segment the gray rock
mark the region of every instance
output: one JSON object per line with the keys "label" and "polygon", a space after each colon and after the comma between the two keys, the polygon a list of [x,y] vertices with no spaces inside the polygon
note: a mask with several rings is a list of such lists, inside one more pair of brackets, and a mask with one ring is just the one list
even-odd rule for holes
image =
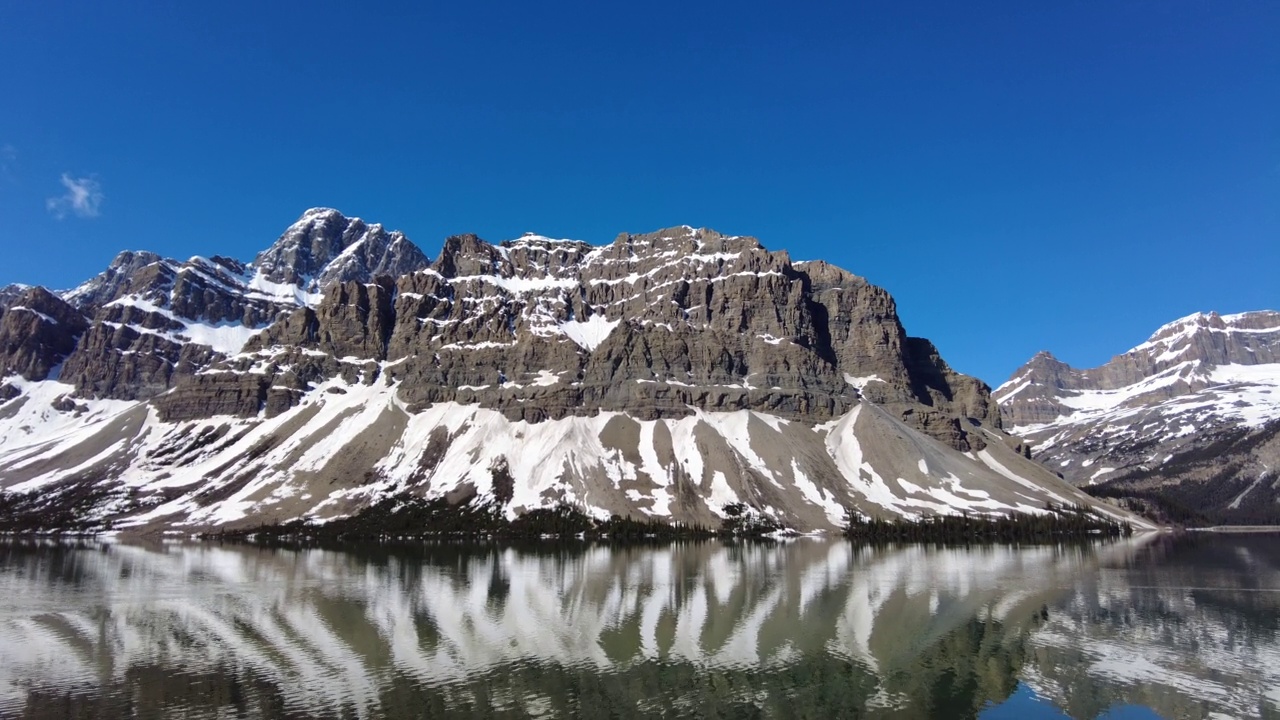
{"label": "gray rock", "polygon": [[0,310],[12,304],[22,295],[31,288],[31,286],[20,284],[10,284],[0,288]]}
{"label": "gray rock", "polygon": [[268,249],[255,258],[253,266],[273,282],[293,284],[312,290],[318,290],[334,282],[363,281],[382,275],[399,276],[425,268],[428,264],[427,257],[400,232],[386,232],[380,224],[367,225],[358,218],[349,218],[334,210],[326,208],[314,208],[307,211]]}
{"label": "gray rock", "polygon": [[147,252],[124,251],[119,253],[105,271],[74,289],[61,294],[64,299],[83,312],[91,313],[99,307],[127,294],[144,292],[154,281],[156,275],[172,272],[165,264],[164,259],[155,253]]}
{"label": "gray rock", "polygon": [[[608,411],[625,412],[641,419],[686,416],[694,410],[756,409],[786,418],[820,422],[842,414],[859,401],[860,393],[845,378],[876,377],[862,391],[909,424],[965,452],[986,446],[974,426],[1001,424],[984,383],[951,371],[929,341],[906,337],[890,295],[855,276],[821,262],[792,265],[786,253],[769,252],[755,239],[681,227],[643,235],[622,235],[605,247],[529,236],[495,246],[472,235],[450,237],[429,269],[374,283],[347,282],[331,286],[320,305],[290,312],[250,342],[245,352],[286,353],[298,347],[330,357],[386,363],[386,381],[399,383],[401,398],[413,408],[450,401],[495,408],[512,418],[534,421]],[[320,381],[339,364],[315,364],[303,382]],[[288,248],[308,247],[300,230],[286,234]],[[181,382],[167,403],[189,406]],[[193,386],[198,395],[220,380],[216,376]],[[234,388],[238,382],[233,369],[221,380]]]}
{"label": "gray rock", "polygon": [[57,296],[41,287],[30,287],[14,297],[6,307],[0,308],[0,377],[13,373],[30,380],[44,380],[74,349],[79,338],[86,331],[87,321],[76,309]]}
{"label": "gray rock", "polygon": [[332,210],[309,210],[250,265],[218,255],[179,261],[148,253],[122,252],[106,271],[62,297],[92,318],[91,326],[66,364],[64,379],[76,385],[78,392],[88,397],[146,399],[168,391],[178,381],[208,367],[213,360],[239,351],[243,348],[198,346],[193,339],[209,334],[200,330],[225,326],[261,329],[298,308],[305,308],[322,289],[344,283],[366,283],[387,273],[401,274],[425,268],[429,264],[421,251],[398,232],[386,233],[380,225],[367,225],[357,218],[347,218]]}

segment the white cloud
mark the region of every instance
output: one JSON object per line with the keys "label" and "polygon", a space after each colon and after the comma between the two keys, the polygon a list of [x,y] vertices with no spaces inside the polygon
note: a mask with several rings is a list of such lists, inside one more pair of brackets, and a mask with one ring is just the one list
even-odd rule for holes
{"label": "white cloud", "polygon": [[100,207],[105,198],[99,182],[91,177],[74,178],[68,173],[62,173],[61,182],[66,191],[62,196],[46,199],[47,210],[60,219],[72,214],[86,218],[97,217],[100,213]]}

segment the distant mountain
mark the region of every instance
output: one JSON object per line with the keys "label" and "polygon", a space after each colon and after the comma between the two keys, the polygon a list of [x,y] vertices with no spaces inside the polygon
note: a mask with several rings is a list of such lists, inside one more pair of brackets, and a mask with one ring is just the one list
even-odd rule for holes
{"label": "distant mountain", "polygon": [[0,314],[0,481],[11,516],[44,525],[82,523],[139,528],[241,526],[306,517],[320,520],[350,514],[403,493],[497,506],[509,515],[566,503],[589,513],[715,525],[732,502],[801,530],[838,528],[847,512],[883,517],[955,513],[1043,512],[1046,506],[1094,502],[1027,459],[1021,442],[1001,432],[1001,418],[984,383],[952,371],[928,340],[906,336],[889,293],[824,262],[797,263],[749,238],[684,227],[619,238],[601,247],[531,234],[495,246],[472,235],[451,236],[433,262],[401,235],[325,209],[310,210],[250,264],[216,256],[179,262],[143,252],[123,252],[104,273],[60,296],[37,287],[19,292]]}
{"label": "distant mountain", "polygon": [[1163,493],[1187,508],[1227,522],[1280,522],[1280,312],[1259,311],[1232,315],[1198,313],[1160,327],[1149,340],[1095,369],[1077,370],[1042,351],[994,392],[1006,426],[1032,443],[1035,457],[1077,485],[1102,483],[1111,488]]}

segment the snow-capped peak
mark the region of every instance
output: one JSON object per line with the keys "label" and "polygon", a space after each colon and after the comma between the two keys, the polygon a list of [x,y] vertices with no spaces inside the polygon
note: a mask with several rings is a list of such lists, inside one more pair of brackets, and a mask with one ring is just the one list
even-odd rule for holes
{"label": "snow-capped peak", "polygon": [[512,245],[524,243],[536,243],[540,244],[563,243],[580,243],[583,241],[565,238],[556,238],[550,237],[534,232],[529,231],[522,234],[520,238],[502,244],[507,245]]}
{"label": "snow-capped peak", "polygon": [[1175,342],[1200,332],[1224,332],[1228,333],[1243,332],[1280,332],[1280,313],[1270,310],[1262,310],[1222,315],[1214,311],[1194,313],[1163,325],[1156,330],[1147,341],[1131,349],[1130,353],[1145,351],[1160,344],[1167,344]]}
{"label": "snow-capped peak", "polygon": [[[295,224],[300,223],[310,218],[318,216],[336,216],[342,218],[347,218],[342,212],[336,209],[328,207],[313,207],[304,211]],[[357,217],[351,217],[350,220],[361,220]]]}
{"label": "snow-capped peak", "polygon": [[425,268],[429,264],[425,255],[400,232],[386,232],[380,224],[367,224],[359,218],[346,216],[332,208],[311,208],[287,229],[274,244],[255,258],[251,268],[270,282],[296,285],[310,292],[319,291],[329,283],[353,280],[367,281],[378,275],[402,275]]}

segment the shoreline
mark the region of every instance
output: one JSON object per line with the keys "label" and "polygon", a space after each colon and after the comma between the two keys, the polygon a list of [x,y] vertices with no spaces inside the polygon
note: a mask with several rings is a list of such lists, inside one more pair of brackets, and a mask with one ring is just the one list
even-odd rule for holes
{"label": "shoreline", "polygon": [[1247,534],[1280,533],[1280,525],[1267,526],[1265,525],[1246,525],[1236,526],[1227,525],[1223,526],[1216,526],[1192,528],[1183,528],[1185,532],[1213,533],[1228,534]]}

